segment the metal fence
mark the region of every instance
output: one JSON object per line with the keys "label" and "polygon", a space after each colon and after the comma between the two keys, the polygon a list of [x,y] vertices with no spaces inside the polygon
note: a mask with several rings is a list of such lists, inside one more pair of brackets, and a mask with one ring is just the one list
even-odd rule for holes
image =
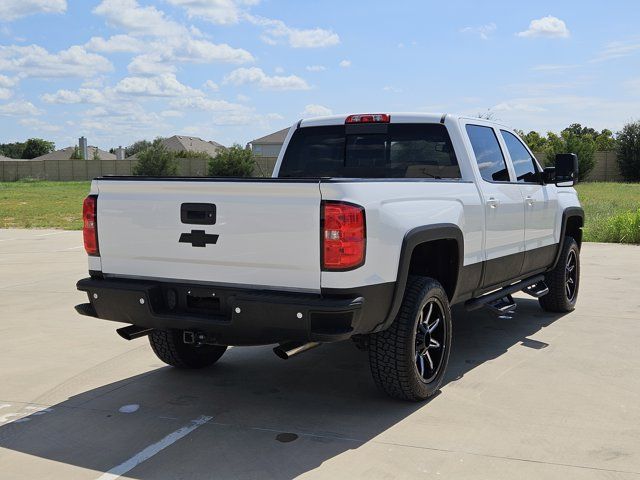
{"label": "metal fence", "polygon": [[[0,160],[0,181],[15,181],[23,179],[36,179],[56,181],[90,180],[96,177],[111,175],[131,175],[136,160]],[[597,151],[595,155],[595,167],[585,180],[594,181],[623,181],[619,171],[615,151]],[[205,176],[207,172],[207,160],[199,158],[181,158],[179,162],[179,176]],[[253,176],[271,176],[277,157],[262,157],[255,157],[256,165]],[[535,153],[536,157],[542,161],[545,155],[541,153]]]}

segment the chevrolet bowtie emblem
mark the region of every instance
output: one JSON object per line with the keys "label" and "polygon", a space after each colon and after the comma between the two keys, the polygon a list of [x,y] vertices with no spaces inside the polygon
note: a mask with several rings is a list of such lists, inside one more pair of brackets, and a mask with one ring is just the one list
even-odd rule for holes
{"label": "chevrolet bowtie emblem", "polygon": [[215,234],[208,234],[203,230],[192,230],[191,233],[182,233],[179,240],[180,243],[190,243],[194,247],[206,247],[207,244],[216,244],[219,237],[219,235]]}

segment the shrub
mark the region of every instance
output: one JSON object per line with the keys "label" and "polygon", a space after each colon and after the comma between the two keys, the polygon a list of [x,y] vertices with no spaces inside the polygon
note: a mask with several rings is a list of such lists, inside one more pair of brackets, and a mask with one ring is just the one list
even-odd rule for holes
{"label": "shrub", "polygon": [[138,160],[133,169],[133,174],[143,176],[168,176],[177,175],[178,171],[178,162],[173,153],[168,151],[165,146],[161,143],[161,139],[156,139],[150,146],[143,150],[138,152],[137,156]]}
{"label": "shrub", "polygon": [[239,144],[235,144],[231,147],[220,151],[209,163],[209,168],[208,172],[209,176],[238,177],[248,177],[252,176],[256,164],[250,149],[243,149]]}
{"label": "shrub", "polygon": [[617,155],[618,163],[622,176],[628,181],[640,182],[640,121],[627,123],[617,135]]}
{"label": "shrub", "polygon": [[640,209],[626,212],[617,214],[609,218],[604,224],[599,236],[596,240],[598,241],[614,243],[627,243],[640,244]]}
{"label": "shrub", "polygon": [[547,142],[544,150],[545,154],[545,161],[547,165],[553,165],[555,162],[555,156],[559,153],[574,153],[578,155],[579,169],[579,179],[585,179],[594,167],[595,163],[594,156],[596,149],[596,143],[594,139],[591,135],[580,135],[568,129],[564,129],[559,136],[549,131]]}

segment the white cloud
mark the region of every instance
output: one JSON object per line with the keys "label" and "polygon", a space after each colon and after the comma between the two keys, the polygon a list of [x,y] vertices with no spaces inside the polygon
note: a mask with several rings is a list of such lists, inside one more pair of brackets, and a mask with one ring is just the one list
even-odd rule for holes
{"label": "white cloud", "polygon": [[106,99],[104,93],[96,89],[86,88],[81,88],[76,91],[61,89],[56,92],[42,95],[42,100],[47,103],[58,104],[72,104],[87,103],[98,104],[105,103]]}
{"label": "white cloud", "polygon": [[305,106],[305,107],[302,113],[303,116],[325,116],[330,115],[333,113],[331,109],[322,105],[316,104],[309,104]]}
{"label": "white cloud", "polygon": [[288,26],[282,21],[255,16],[245,15],[246,19],[253,24],[265,27],[265,34],[261,37],[265,43],[273,45],[277,43],[279,39],[285,39],[289,45],[294,48],[319,48],[333,46],[340,43],[339,35],[330,30],[320,28],[306,29],[300,29]]}
{"label": "white cloud", "polygon": [[517,33],[518,36],[523,37],[536,37],[559,38],[567,38],[571,35],[565,23],[565,22],[556,17],[549,15],[550,16],[543,17],[539,19],[535,19],[531,21],[527,30]]}
{"label": "white cloud", "polygon": [[460,30],[461,33],[466,33],[473,34],[479,36],[482,40],[487,40],[490,34],[496,30],[496,24],[492,22],[492,23],[474,27],[469,26],[465,27]]}
{"label": "white cloud", "polygon": [[227,100],[213,100],[203,96],[196,96],[198,97],[186,98],[179,98],[171,102],[172,107],[180,109],[194,109],[215,112],[250,112],[250,108],[246,106],[226,101]]}
{"label": "white cloud", "polygon": [[139,39],[126,35],[120,34],[122,35],[114,35],[107,39],[100,37],[93,37],[84,45],[87,50],[110,53],[120,52],[137,53],[144,49],[144,43]]}
{"label": "white cloud", "polygon": [[100,4],[93,9],[93,13],[104,16],[108,24],[111,26],[120,28],[132,35],[169,36],[184,34],[188,31],[185,27],[170,19],[166,15],[163,11],[157,9],[153,6],[142,6],[135,0],[103,0]]}
{"label": "white cloud", "polygon": [[218,91],[219,89],[219,85],[211,80],[207,80],[204,84],[204,87],[212,91]]}
{"label": "white cloud", "polygon": [[340,67],[347,68],[351,66],[352,64],[353,63],[349,60],[345,60],[347,59],[340,61],[339,64]]}
{"label": "white cloud", "polygon": [[532,66],[532,70],[537,71],[558,71],[570,69],[580,66],[576,64],[541,64],[533,67]]}
{"label": "white cloud", "polygon": [[61,77],[90,77],[98,73],[111,71],[113,67],[105,57],[92,53],[88,53],[82,46],[74,46],[54,54],[37,45],[23,46],[12,45],[8,46],[0,46],[0,70],[9,71],[17,71],[21,76],[46,78]]}
{"label": "white cloud", "polygon": [[173,73],[177,70],[176,66],[171,63],[166,61],[161,55],[155,54],[146,54],[140,55],[132,59],[127,68],[130,73],[136,75],[149,75],[153,76],[162,74]]}
{"label": "white cloud", "polygon": [[113,91],[120,94],[141,96],[160,97],[175,97],[201,95],[200,91],[185,85],[178,81],[175,75],[171,73],[167,73],[153,77],[126,77],[119,81]]}
{"label": "white cloud", "polygon": [[39,13],[64,13],[67,8],[67,4],[66,0],[0,0],[0,21],[11,21],[21,17]]}
{"label": "white cloud", "polygon": [[33,115],[31,116],[39,115],[44,112],[36,107],[31,102],[23,100],[17,101],[0,105],[0,115],[5,116],[22,116]]}
{"label": "white cloud", "polygon": [[314,72],[318,72],[326,70],[326,67],[325,67],[321,65],[309,65],[311,66],[306,66],[306,70],[309,71]]}
{"label": "white cloud", "polygon": [[388,85],[383,87],[383,91],[387,91],[395,93],[399,93],[402,92],[402,89],[400,88]]}
{"label": "white cloud", "polygon": [[295,75],[283,76],[267,76],[262,69],[255,67],[249,68],[238,68],[225,77],[224,83],[230,83],[235,85],[254,84],[262,89],[273,90],[305,90],[310,88],[305,80]]}
{"label": "white cloud", "polygon": [[0,100],[6,100],[13,96],[13,92],[12,90],[8,88],[0,87]]}
{"label": "white cloud", "polygon": [[170,4],[182,7],[186,9],[187,15],[191,18],[196,17],[204,19],[218,25],[227,25],[239,23],[242,11],[242,7],[257,4],[259,0],[167,0]]}
{"label": "white cloud", "polygon": [[215,113],[210,123],[218,126],[259,125],[268,125],[270,121],[284,119],[281,115],[276,113],[262,114],[256,113],[253,108],[248,106],[231,102],[224,100],[215,100],[200,96],[201,97],[183,98],[177,98],[170,103],[173,108],[191,111],[196,110],[206,111]]}
{"label": "white cloud", "polygon": [[542,112],[546,110],[545,108],[530,103],[509,101],[510,102],[502,102],[491,107],[488,111],[505,112],[517,111],[524,112]]}
{"label": "white cloud", "polygon": [[284,68],[279,66],[277,68],[276,66],[274,70],[275,72],[276,73],[281,74],[285,72]]}
{"label": "white cloud", "polygon": [[17,77],[10,77],[0,74],[0,87],[10,88],[18,84],[19,80]]}
{"label": "white cloud", "polygon": [[246,95],[240,94],[239,93],[236,97],[238,101],[243,102],[248,102],[250,99],[250,97]]}
{"label": "white cloud", "polygon": [[610,60],[629,56],[640,50],[640,42],[636,41],[616,41],[608,43],[605,47],[596,57],[591,60],[591,62],[598,62]]}
{"label": "white cloud", "polygon": [[202,63],[221,62],[234,63],[239,64],[251,62],[255,59],[247,50],[232,47],[227,44],[215,44],[206,40],[202,40],[191,38],[183,38],[168,45],[170,50],[166,55],[167,58],[177,61],[186,62],[198,62]]}
{"label": "white cloud", "polygon": [[36,118],[26,118],[18,120],[18,123],[23,126],[30,128],[37,131],[56,132],[62,131],[63,127],[60,125],[55,125],[48,123]]}

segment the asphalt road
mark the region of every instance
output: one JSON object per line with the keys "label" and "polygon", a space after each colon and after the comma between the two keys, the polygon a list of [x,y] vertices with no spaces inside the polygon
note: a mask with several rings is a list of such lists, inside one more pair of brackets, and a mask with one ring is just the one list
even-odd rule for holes
{"label": "asphalt road", "polygon": [[286,362],[276,358],[269,347],[232,348],[215,367],[202,371],[183,372],[164,366],[152,353],[145,338],[126,343],[113,332],[118,324],[79,316],[72,307],[86,298],[75,290],[75,281],[87,274],[80,232],[0,229],[0,479],[116,479],[275,479],[304,478],[351,479],[436,478],[537,479],[640,478],[640,247],[586,243],[582,253],[582,280],[577,311],[565,316],[545,314],[534,300],[521,295],[515,317],[501,320],[486,312],[455,312],[452,361],[442,392],[427,404],[395,402],[378,393],[370,377],[366,355],[349,342],[323,346]]}

